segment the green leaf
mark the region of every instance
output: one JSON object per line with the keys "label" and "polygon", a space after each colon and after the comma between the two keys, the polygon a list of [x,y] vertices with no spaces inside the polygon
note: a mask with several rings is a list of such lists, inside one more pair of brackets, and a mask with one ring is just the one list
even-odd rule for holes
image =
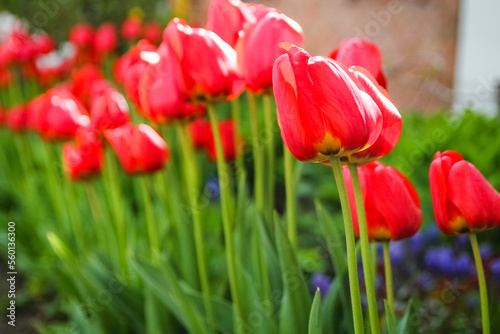
{"label": "green leaf", "polygon": [[140,264],[133,260],[132,265],[136,271],[150,289],[157,295],[159,299],[178,319],[188,330],[191,333],[201,334],[205,332],[205,322],[199,311],[194,306],[186,294],[178,283],[178,279],[166,263],[162,263],[162,271],[144,262]]}
{"label": "green leaf", "polygon": [[308,334],[321,334],[322,332],[321,323],[321,319],[320,315],[321,315],[320,309],[321,303],[321,296],[320,289],[318,288],[315,294],[312,304],[309,319],[309,329]]}
{"label": "green leaf", "polygon": [[293,333],[302,334],[307,332],[308,316],[304,310],[309,308],[311,304],[311,299],[308,290],[306,282],[299,267],[297,257],[280,222],[279,217],[275,213],[275,231],[280,264],[284,286],[284,294],[282,302],[282,307],[280,311],[280,333],[293,334]]}
{"label": "green leaf", "polygon": [[[342,307],[341,296],[344,292],[340,287],[344,285],[340,283],[340,278],[335,278],[323,301],[321,309],[322,324],[323,330],[327,333],[342,333],[346,331],[342,326],[343,322],[347,324],[349,333],[353,333],[353,328],[352,317],[345,316],[351,312],[347,311],[343,311]],[[347,274],[343,275],[347,277]]]}
{"label": "green leaf", "polygon": [[413,332],[413,328],[411,328],[409,324],[409,320],[413,317],[415,309],[414,304],[414,300],[410,299],[408,303],[406,311],[398,326],[398,334],[407,334]]}
{"label": "green leaf", "polygon": [[392,309],[388,304],[386,300],[384,300],[385,311],[385,315],[387,327],[388,334],[396,334],[396,321],[394,313]]}

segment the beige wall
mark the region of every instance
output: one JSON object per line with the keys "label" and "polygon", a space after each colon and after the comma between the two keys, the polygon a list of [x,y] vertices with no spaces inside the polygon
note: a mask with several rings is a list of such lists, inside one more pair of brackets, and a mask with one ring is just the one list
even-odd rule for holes
{"label": "beige wall", "polygon": [[[456,43],[457,23],[459,0],[283,0],[268,0],[261,3],[278,9],[298,22],[305,31],[305,47],[312,55],[325,55],[338,46],[343,38],[358,36],[368,38],[377,44],[382,51],[384,68],[388,81],[388,89],[400,110],[416,109],[421,110],[432,110],[449,107],[452,100],[452,90]],[[193,0],[193,21],[204,25],[209,0]]]}

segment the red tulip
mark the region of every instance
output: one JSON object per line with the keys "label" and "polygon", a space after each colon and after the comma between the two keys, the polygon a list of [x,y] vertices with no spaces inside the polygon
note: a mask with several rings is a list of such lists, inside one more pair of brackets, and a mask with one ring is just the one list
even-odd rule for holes
{"label": "red tulip", "polygon": [[361,67],[352,67],[348,70],[353,73],[359,81],[366,92],[370,95],[381,111],[383,121],[381,131],[375,142],[370,146],[363,150],[353,154],[349,157],[349,161],[358,164],[363,164],[381,158],[391,151],[397,143],[400,137],[402,129],[402,121],[401,116],[385,89],[377,83],[373,76],[365,69]]}
{"label": "red tulip", "polygon": [[9,85],[12,81],[12,75],[8,68],[6,66],[4,67],[0,65],[0,87],[4,87]]}
{"label": "red tulip", "polygon": [[140,102],[139,87],[140,81],[145,72],[148,68],[148,63],[140,61],[142,62],[137,62],[130,67],[125,78],[124,83],[125,90],[128,96],[135,106],[139,113],[144,114],[143,109]]}
{"label": "red tulip", "polygon": [[72,72],[71,77],[73,85],[72,92],[74,95],[88,107],[90,107],[92,96],[96,93],[96,89],[95,85],[102,86],[102,81],[104,77],[100,70],[96,66],[88,64],[81,68]]}
{"label": "red tulip", "polygon": [[239,78],[237,73],[236,52],[225,42],[213,32],[200,28],[192,28],[183,21],[177,18],[170,22],[165,30],[163,38],[169,45],[178,59],[184,74],[187,92],[192,101],[202,101],[229,100],[238,96],[244,89],[244,82]]}
{"label": "red tulip", "polygon": [[98,57],[107,54],[112,53],[115,49],[117,45],[117,40],[115,26],[111,23],[106,23],[101,25],[97,31],[96,30],[95,37],[93,43],[94,49]]}
{"label": "red tulip", "polygon": [[94,97],[92,102],[91,115],[91,128],[103,131],[109,129],[115,128],[130,122],[128,105],[122,94],[110,87],[109,87]]}
{"label": "red tulip", "polygon": [[435,217],[438,226],[444,234],[457,234],[471,232],[477,232],[500,225],[500,194],[488,182],[475,166],[464,160],[459,153],[452,151],[446,151],[442,153],[437,152],[430,167],[429,177]]}
{"label": "red tulip", "polygon": [[[158,123],[166,123],[179,119],[194,118],[204,114],[205,108],[203,105],[196,105],[186,102],[190,99],[186,92],[185,83],[181,66],[177,58],[172,52],[167,44],[164,41],[157,50],[159,61],[148,65],[139,81],[135,84],[138,88],[140,105],[146,117]],[[128,79],[131,80],[139,76]]]}
{"label": "red tulip", "polygon": [[215,32],[218,36],[232,47],[234,47],[239,36],[239,32],[243,29],[245,23],[255,23],[255,17],[252,12],[246,4],[238,0],[212,0],[208,9],[206,29]]}
{"label": "red tulip", "polygon": [[48,34],[42,33],[43,34],[32,35],[32,39],[36,47],[37,51],[37,53],[41,54],[45,54],[49,53],[54,50],[55,45],[54,41]]}
{"label": "red tulip", "polygon": [[247,23],[241,37],[236,46],[238,57],[238,65],[242,76],[246,82],[246,86],[252,91],[258,93],[264,93],[271,92],[272,88],[272,71],[274,62],[282,53],[278,45],[280,42],[287,42],[298,46],[302,45],[304,38],[303,32],[299,24],[278,11],[264,6],[256,6],[254,10],[258,20],[252,23]]}
{"label": "red tulip", "polygon": [[86,109],[76,97],[68,91],[57,89],[51,89],[46,93],[41,101],[42,105],[42,111],[39,115],[37,128],[42,138],[47,140],[70,139],[75,137],[77,132],[80,128],[89,126],[90,122]]}
{"label": "red tulip", "polygon": [[[215,142],[212,129],[210,122],[203,120],[197,120],[189,125],[189,129],[191,136],[193,147],[200,149],[205,149],[209,157],[212,161],[216,161],[216,151]],[[231,161],[235,160],[236,153],[236,149],[242,146],[243,142],[243,139],[239,139],[237,143],[235,143],[235,126],[233,120],[227,120],[219,122],[219,133],[220,133],[225,161]]]}
{"label": "red tulip", "polygon": [[7,54],[1,56],[10,61],[23,62],[33,58],[38,52],[37,46],[32,39],[26,30],[21,28],[12,30],[9,36],[4,42],[4,50]]}
{"label": "red tulip", "polygon": [[66,172],[72,180],[81,180],[100,173],[103,163],[103,151],[102,142],[96,132],[85,129],[81,131],[77,134],[77,141],[76,145],[68,143],[63,146],[63,160],[64,168]]}
{"label": "red tulip", "polygon": [[340,62],[349,67],[352,66],[360,66],[366,68],[376,79],[380,86],[387,88],[386,79],[382,71],[382,60],[381,53],[377,46],[371,42],[358,38],[351,38],[342,41],[340,48],[333,51],[329,56],[331,58]]}
{"label": "red tulip", "polygon": [[138,17],[131,16],[126,19],[123,23],[121,30],[122,35],[125,39],[130,41],[138,39],[141,31],[141,19],[137,18]]}
{"label": "red tulip", "polygon": [[156,44],[161,41],[162,35],[162,29],[158,23],[154,22],[149,22],[144,25],[142,34],[143,38],[149,41],[154,44]]}
{"label": "red tulip", "polygon": [[311,57],[305,50],[284,42],[282,46],[286,53],[276,60],[273,71],[273,86],[277,107],[278,122],[281,130],[281,135],[285,144],[296,158],[302,161],[308,161],[328,163],[330,156],[346,157],[368,147],[375,142],[380,133],[382,125],[382,117],[381,112],[371,97],[366,93],[358,79],[343,65],[331,59],[320,57]]}
{"label": "red tulip", "polygon": [[118,59],[115,64],[113,69],[113,73],[115,80],[119,83],[124,83],[126,75],[129,70],[134,64],[138,62],[142,62],[147,63],[141,59],[141,53],[144,51],[154,51],[157,49],[147,40],[143,40],[138,41],[137,45],[133,46],[129,51]]}
{"label": "red tulip", "polygon": [[149,126],[142,123],[136,127],[129,123],[120,127],[105,131],[105,136],[111,144],[116,152],[121,163],[126,172],[130,174],[153,172],[162,169],[166,161],[169,157],[169,153],[167,145],[160,135]]}
{"label": "red tulip", "polygon": [[70,31],[69,36],[69,41],[76,45],[79,48],[84,48],[89,47],[92,45],[94,37],[94,32],[91,26],[85,23],[75,25]]}
{"label": "red tulip", "polygon": [[[411,237],[419,230],[422,220],[422,216],[419,197],[414,187],[406,177],[393,167],[383,165],[379,162],[372,162],[364,166],[358,168],[358,170],[366,214],[368,235],[370,241],[395,241]],[[357,213],[351,178],[348,167],[344,167],[344,178],[346,183],[353,220],[355,234],[359,236],[359,229]]]}
{"label": "red tulip", "polygon": [[16,132],[21,132],[26,129],[27,121],[27,110],[23,105],[19,105],[11,108],[10,110],[6,112],[4,116],[7,127]]}

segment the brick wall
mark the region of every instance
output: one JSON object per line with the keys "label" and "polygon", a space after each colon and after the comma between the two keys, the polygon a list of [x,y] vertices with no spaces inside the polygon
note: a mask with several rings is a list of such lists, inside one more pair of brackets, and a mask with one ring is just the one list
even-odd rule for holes
{"label": "brick wall", "polygon": [[[337,47],[342,39],[355,36],[363,37],[371,40],[377,44],[382,52],[384,70],[388,79],[388,89],[400,110],[425,110],[448,109],[452,101],[452,90],[454,69],[459,1],[454,0],[283,0],[260,1],[266,5],[277,8],[301,24],[305,34],[305,47],[312,55],[328,55],[330,51]],[[204,24],[209,0],[193,0],[193,21]]]}

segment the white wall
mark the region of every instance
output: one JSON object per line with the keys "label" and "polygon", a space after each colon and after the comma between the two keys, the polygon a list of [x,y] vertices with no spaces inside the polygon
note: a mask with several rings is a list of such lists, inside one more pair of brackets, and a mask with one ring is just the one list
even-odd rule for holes
{"label": "white wall", "polygon": [[461,0],[457,49],[457,58],[455,76],[455,90],[453,111],[459,112],[468,107],[493,116],[497,111],[495,86],[500,84],[500,0]]}

